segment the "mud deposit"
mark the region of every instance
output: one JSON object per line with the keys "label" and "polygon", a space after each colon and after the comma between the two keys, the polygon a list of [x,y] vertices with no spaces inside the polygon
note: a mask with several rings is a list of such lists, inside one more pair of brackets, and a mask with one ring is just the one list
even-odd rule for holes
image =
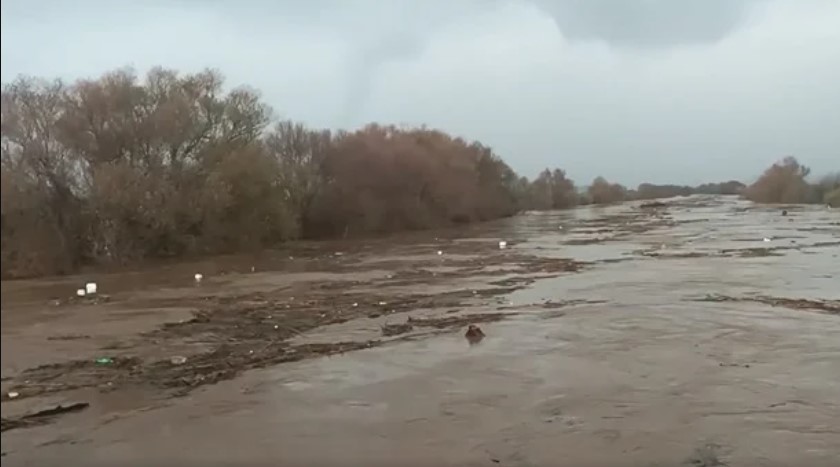
{"label": "mud deposit", "polygon": [[[125,271],[2,283],[2,445],[3,465],[152,465],[162,463],[304,465],[598,465],[669,466],[836,465],[840,446],[840,211],[816,207],[785,207],[789,213],[724,197],[688,197],[647,203],[548,213],[528,213],[503,221],[455,230],[417,233],[358,242],[305,243],[257,255],[217,258]],[[464,329],[478,323],[487,336],[476,346],[465,341]],[[98,282],[99,295],[78,299],[74,291],[88,281]]]}

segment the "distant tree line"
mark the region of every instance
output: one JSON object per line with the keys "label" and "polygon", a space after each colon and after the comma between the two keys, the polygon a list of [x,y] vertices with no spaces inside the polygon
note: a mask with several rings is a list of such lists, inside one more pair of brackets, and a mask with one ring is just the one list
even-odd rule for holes
{"label": "distant tree line", "polygon": [[[635,191],[598,177],[584,190],[579,190],[562,169],[546,170],[532,181],[518,175],[488,146],[424,127],[408,128],[372,124],[355,131],[334,131],[310,128],[294,121],[272,122],[272,111],[252,89],[240,88],[224,92],[222,76],[212,70],[186,75],[157,67],[141,79],[132,70],[118,70],[94,79],[71,83],[24,77],[2,87],[2,212],[0,229],[3,277],[20,277],[72,272],[84,264],[129,263],[142,259],[233,252],[266,247],[293,239],[355,236],[436,227],[494,219],[531,209],[563,209],[582,204],[601,204],[695,193],[736,194],[745,188],[736,181],[691,188],[642,184]],[[744,191],[748,196],[773,202],[776,186],[762,180],[808,175],[784,165]],[[780,200],[798,199],[800,185],[789,181]],[[836,178],[832,189],[822,188],[821,195],[838,197]]]}
{"label": "distant tree line", "polygon": [[597,177],[584,189],[580,189],[559,169],[545,169],[537,178],[530,182],[526,180],[521,182],[525,190],[522,206],[526,209],[538,210],[553,209],[564,209],[582,205],[609,204],[635,200],[646,200],[698,194],[723,195],[740,195],[746,187],[743,183],[736,181],[729,181],[721,183],[708,183],[694,187],[668,184],[660,185],[642,182],[636,189],[630,189],[620,184],[610,182],[602,177]]}

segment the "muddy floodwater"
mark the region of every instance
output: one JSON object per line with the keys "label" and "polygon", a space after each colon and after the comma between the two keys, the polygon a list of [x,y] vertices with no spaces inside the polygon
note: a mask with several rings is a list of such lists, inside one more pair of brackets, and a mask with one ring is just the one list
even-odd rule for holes
{"label": "muddy floodwater", "polygon": [[[558,212],[524,213],[511,219],[454,230],[423,232],[369,240],[299,244],[261,254],[157,265],[129,272],[92,272],[76,276],[2,283],[2,466],[93,465],[409,465],[524,466],[840,466],[840,211],[814,206],[767,207],[732,198],[694,196],[643,206],[638,203]],[[463,333],[473,323],[486,335],[480,342],[468,342]],[[86,282],[97,282],[97,294],[76,297]]]}

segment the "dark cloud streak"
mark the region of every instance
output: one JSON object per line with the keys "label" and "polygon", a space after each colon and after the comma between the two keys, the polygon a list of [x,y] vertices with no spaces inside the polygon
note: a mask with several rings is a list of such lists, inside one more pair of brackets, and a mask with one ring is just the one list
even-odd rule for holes
{"label": "dark cloud streak", "polygon": [[564,35],[571,40],[590,41],[603,41],[614,47],[629,47],[654,48],[717,42],[736,30],[743,21],[750,6],[759,0],[629,0],[532,0],[542,9],[551,15]]}

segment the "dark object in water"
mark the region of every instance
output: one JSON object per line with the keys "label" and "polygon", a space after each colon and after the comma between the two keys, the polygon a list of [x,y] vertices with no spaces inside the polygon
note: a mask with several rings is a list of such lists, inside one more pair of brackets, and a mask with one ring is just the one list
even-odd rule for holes
{"label": "dark object in water", "polygon": [[787,216],[788,212],[787,210],[782,210],[782,216]]}
{"label": "dark object in water", "polygon": [[66,405],[58,405],[52,408],[46,409],[23,416],[22,418],[27,419],[55,416],[64,413],[81,411],[89,407],[89,403],[85,402],[78,402]]}
{"label": "dark object in water", "polygon": [[390,324],[380,325],[381,329],[382,335],[387,337],[400,335],[405,333],[412,332],[413,328],[412,324],[408,323],[402,324]]}
{"label": "dark object in water", "polygon": [[2,422],[0,425],[0,431],[5,431],[13,429],[40,425],[46,423],[54,417],[61,414],[80,411],[88,408],[90,404],[86,402],[79,402],[66,405],[58,405],[52,408],[42,410],[33,413],[27,414],[17,418],[2,418]]}
{"label": "dark object in water", "polygon": [[480,342],[485,336],[483,332],[477,325],[471,324],[466,331],[465,336],[470,343],[473,344]]}

